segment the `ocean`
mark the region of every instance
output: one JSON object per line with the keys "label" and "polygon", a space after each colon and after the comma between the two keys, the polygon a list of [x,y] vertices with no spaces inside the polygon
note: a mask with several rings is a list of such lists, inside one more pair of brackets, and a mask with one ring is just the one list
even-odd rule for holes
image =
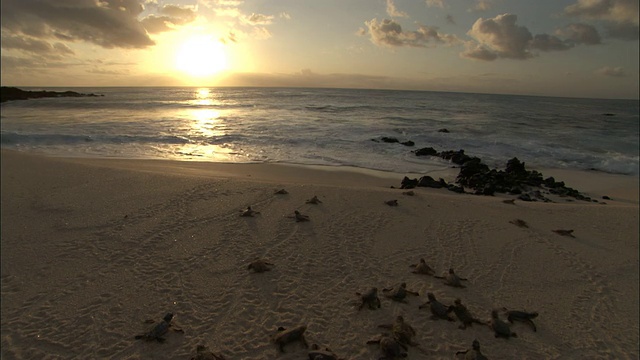
{"label": "ocean", "polygon": [[[525,162],[528,169],[554,168],[598,171],[637,176],[639,172],[639,101],[413,91],[344,89],[266,88],[126,87],[122,88],[21,88],[25,90],[73,91],[105,95],[100,97],[50,98],[6,102],[1,105],[1,146],[7,149],[41,153],[53,156],[152,159],[242,163],[255,162],[354,167],[399,173],[427,173],[452,166],[449,162],[435,157],[418,157],[411,151],[430,146],[439,151],[464,149],[467,155],[480,157],[487,165],[501,170],[513,156]],[[382,137],[397,138],[398,144],[379,141]],[[415,146],[402,145],[411,140]]]}

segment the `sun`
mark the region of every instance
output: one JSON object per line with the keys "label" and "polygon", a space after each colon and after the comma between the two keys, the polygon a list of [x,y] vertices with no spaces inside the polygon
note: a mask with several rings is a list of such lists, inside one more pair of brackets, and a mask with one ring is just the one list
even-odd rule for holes
{"label": "sun", "polygon": [[194,77],[204,77],[214,75],[227,69],[227,61],[224,47],[222,43],[207,36],[202,35],[191,37],[182,43],[178,48],[176,55],[176,69]]}

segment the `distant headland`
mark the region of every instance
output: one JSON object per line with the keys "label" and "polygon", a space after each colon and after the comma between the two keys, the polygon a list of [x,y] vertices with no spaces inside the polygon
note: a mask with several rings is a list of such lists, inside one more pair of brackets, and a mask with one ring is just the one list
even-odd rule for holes
{"label": "distant headland", "polygon": [[23,100],[35,98],[60,97],[93,97],[103,96],[105,95],[92,94],[94,93],[86,94],[71,91],[58,92],[54,91],[48,91],[44,90],[40,91],[28,91],[22,90],[18,88],[12,87],[0,87],[0,102],[4,102],[12,100]]}

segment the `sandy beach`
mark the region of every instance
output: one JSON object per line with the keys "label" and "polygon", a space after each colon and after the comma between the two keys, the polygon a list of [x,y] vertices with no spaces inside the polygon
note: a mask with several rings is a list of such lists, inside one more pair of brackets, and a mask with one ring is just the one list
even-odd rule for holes
{"label": "sandy beach", "polygon": [[[408,346],[407,359],[456,359],[456,351],[468,349],[476,338],[489,359],[637,359],[639,355],[639,223],[638,178],[593,172],[542,171],[591,196],[599,202],[572,201],[503,203],[509,197],[456,194],[443,189],[414,188],[414,196],[403,195],[398,187],[403,175],[269,164],[225,164],[140,160],[50,158],[2,150],[1,167],[1,311],[2,359],[191,359],[200,343],[228,359],[306,359],[308,351],[299,341],[285,346],[285,354],[270,340],[279,327],[307,326],[306,341],[328,347],[343,359],[379,359],[380,349],[366,341],[386,331],[377,325],[391,323],[399,314],[415,329],[417,346]],[[428,309],[419,309],[430,292],[448,306],[458,297],[478,319],[489,322],[491,310],[498,309],[501,319],[507,321],[501,309],[537,311],[536,331],[523,322],[510,325],[517,338],[497,338],[489,327],[477,324],[462,330],[459,321],[433,320]],[[380,309],[359,308],[358,292],[399,286],[403,282],[418,294],[400,303],[380,294]],[[164,343],[133,339],[150,328],[145,319],[160,321],[167,311],[175,315],[173,322],[183,333],[169,331]],[[465,288],[452,288],[433,276],[413,274],[410,267],[422,257],[439,275],[452,267],[464,279]],[[270,272],[254,273],[246,268],[257,257],[274,264]],[[310,222],[297,222],[292,218],[295,210],[310,217]],[[260,213],[253,217],[239,216],[248,205]],[[574,230],[573,237],[557,235],[556,229]],[[306,204],[312,196],[319,196],[321,204]],[[512,221],[522,219],[529,227],[518,227]],[[387,206],[384,201],[396,199],[399,206]],[[289,194],[273,194],[284,187]]]}

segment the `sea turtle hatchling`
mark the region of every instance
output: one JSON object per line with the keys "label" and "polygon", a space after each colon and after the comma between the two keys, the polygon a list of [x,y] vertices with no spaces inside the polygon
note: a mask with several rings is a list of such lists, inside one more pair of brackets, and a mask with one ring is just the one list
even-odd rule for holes
{"label": "sea turtle hatchling", "polygon": [[260,214],[260,212],[252,209],[249,205],[246,209],[241,211],[241,217],[252,217],[255,215]]}
{"label": "sea turtle hatchling", "polygon": [[313,196],[313,197],[307,200],[306,201],[307,204],[319,204],[323,202],[316,196]]}
{"label": "sea turtle hatchling", "polygon": [[417,334],[415,330],[412,326],[405,322],[403,316],[397,316],[393,324],[382,324],[377,327],[383,328],[390,329],[394,338],[398,341],[403,344],[414,346],[419,345],[411,339]]}
{"label": "sea turtle hatchling", "polygon": [[392,206],[398,206],[398,202],[395,198],[394,200],[390,200],[383,202],[387,205]]}
{"label": "sea turtle hatchling", "polygon": [[414,268],[411,273],[419,274],[434,275],[435,271],[428,265],[427,264],[424,258],[420,258],[419,263],[410,265],[410,267]]}
{"label": "sea turtle hatchling", "polygon": [[429,300],[425,303],[419,306],[419,309],[423,309],[428,305],[432,314],[431,319],[435,320],[440,319],[445,319],[449,321],[456,321],[449,316],[449,307],[445,306],[445,305],[438,301],[433,293],[429,292],[427,296]]}
{"label": "sea turtle hatchling", "polygon": [[[171,313],[167,313],[163,318],[161,322],[157,324],[146,333],[135,336],[135,339],[140,339],[148,341],[152,341],[154,340],[162,343],[166,340],[164,337],[170,329],[171,329],[177,332],[184,332],[180,329],[176,328],[171,328],[172,326],[171,322],[174,315]],[[153,322],[153,320],[148,320],[147,323]]]}
{"label": "sea turtle hatchling", "polygon": [[515,219],[508,222],[512,224],[513,224],[519,227],[526,228],[528,228],[529,227],[527,223],[524,220],[520,219]]}
{"label": "sea turtle hatchling", "polygon": [[322,349],[316,344],[312,344],[308,353],[309,360],[340,360],[336,354],[332,352],[329,348]]}
{"label": "sea turtle hatchling", "polygon": [[455,299],[454,304],[449,307],[449,311],[453,311],[457,317],[462,323],[459,327],[460,329],[464,329],[469,326],[475,323],[483,325],[488,325],[483,322],[472,316],[468,309],[462,303],[460,299]]}
{"label": "sea turtle hatchling", "polygon": [[225,359],[222,355],[218,355],[210,351],[209,351],[207,347],[203,345],[198,345],[196,349],[196,356],[192,357],[191,360],[225,360]]}
{"label": "sea turtle hatchling", "polygon": [[573,231],[575,230],[569,230],[558,229],[554,230],[551,230],[554,232],[558,234],[558,235],[571,237],[574,238]]}
{"label": "sea turtle hatchling", "polygon": [[371,309],[381,308],[381,303],[378,294],[378,289],[375,287],[373,287],[364,293],[355,292],[357,293],[355,294],[361,298],[361,303],[358,310],[360,310],[366,305]]}
{"label": "sea turtle hatchling", "polygon": [[257,259],[253,261],[248,265],[248,270],[252,270],[257,273],[260,273],[271,270],[271,266],[275,265],[262,259]]}
{"label": "sea turtle hatchling", "polygon": [[383,294],[387,297],[393,299],[391,300],[402,302],[406,302],[405,299],[408,294],[419,296],[419,293],[406,289],[407,283],[403,282],[396,288],[393,287],[389,288],[382,289]]}
{"label": "sea turtle hatchling", "polygon": [[407,357],[407,347],[399,341],[391,336],[387,334],[382,334],[371,339],[366,342],[368,344],[378,344],[383,357],[379,358],[379,360],[390,360]]}
{"label": "sea turtle hatchling", "polygon": [[434,277],[445,280],[444,283],[449,286],[461,288],[465,288],[467,286],[462,285],[460,281],[465,281],[468,279],[464,278],[460,278],[455,272],[453,268],[450,268],[448,272],[445,276],[434,276]]}
{"label": "sea turtle hatchling", "polygon": [[305,215],[301,214],[298,210],[295,210],[294,213],[294,217],[296,221],[297,222],[301,222],[310,221],[310,219],[308,215]]}
{"label": "sea turtle hatchling", "polygon": [[306,347],[308,347],[304,334],[307,328],[307,325],[302,325],[288,330],[282,327],[278,327],[278,332],[273,338],[273,342],[277,344],[281,352],[284,352],[284,346],[287,344],[298,341],[302,343]]}
{"label": "sea turtle hatchling", "polygon": [[470,349],[459,351],[456,352],[456,356],[459,355],[464,354],[464,359],[467,360],[489,360],[486,356],[482,354],[480,348],[480,344],[478,340],[474,340],[472,344],[472,348]]}
{"label": "sea turtle hatchling", "polygon": [[274,194],[279,195],[284,195],[288,194],[288,191],[283,188],[283,189],[276,190],[274,193]]}
{"label": "sea turtle hatchling", "polygon": [[517,334],[511,331],[509,324],[508,324],[500,319],[496,310],[491,311],[491,320],[490,325],[493,331],[496,338],[499,337],[509,338],[510,337],[517,337]]}
{"label": "sea turtle hatchling", "polygon": [[534,332],[538,332],[536,326],[532,320],[538,316],[538,312],[530,312],[515,310],[506,310],[507,319],[511,324],[515,321],[523,322],[529,324],[532,328]]}

